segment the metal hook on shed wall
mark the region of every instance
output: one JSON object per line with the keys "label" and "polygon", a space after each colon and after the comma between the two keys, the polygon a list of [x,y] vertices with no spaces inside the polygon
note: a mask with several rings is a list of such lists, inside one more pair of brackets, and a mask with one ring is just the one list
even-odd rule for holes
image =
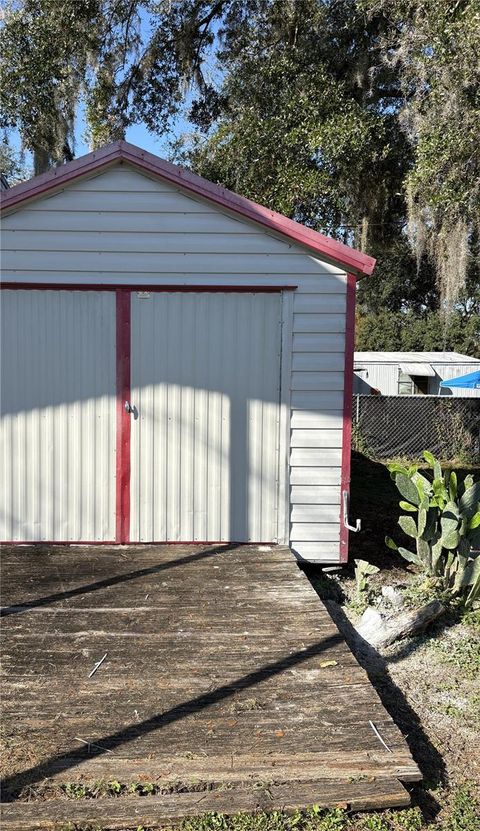
{"label": "metal hook on shed wall", "polygon": [[344,526],[349,530],[353,532],[359,532],[361,529],[361,519],[356,519],[356,525],[354,526],[350,525],[348,516],[349,512],[349,493],[345,489],[342,493],[343,505],[343,518]]}

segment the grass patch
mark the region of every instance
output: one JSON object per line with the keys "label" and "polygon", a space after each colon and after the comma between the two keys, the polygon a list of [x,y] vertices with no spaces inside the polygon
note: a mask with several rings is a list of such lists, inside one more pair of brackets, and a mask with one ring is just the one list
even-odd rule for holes
{"label": "grass patch", "polygon": [[448,818],[442,826],[440,831],[477,831],[480,827],[480,802],[475,797],[473,793],[473,787],[467,784],[457,789],[454,793]]}
{"label": "grass patch", "polygon": [[480,609],[476,610],[472,610],[467,612],[463,615],[462,622],[464,624],[475,632],[478,632],[480,635]]}
{"label": "grass patch", "polygon": [[443,662],[453,666],[461,673],[462,677],[473,680],[480,675],[480,640],[466,635],[456,639],[445,637],[441,640],[431,640],[429,643],[430,648],[436,651]]}

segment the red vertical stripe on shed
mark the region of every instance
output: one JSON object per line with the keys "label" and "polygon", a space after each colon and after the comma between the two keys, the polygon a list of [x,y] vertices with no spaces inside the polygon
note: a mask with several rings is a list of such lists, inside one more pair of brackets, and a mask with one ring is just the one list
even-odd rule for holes
{"label": "red vertical stripe on shed", "polygon": [[130,367],[131,343],[131,299],[129,290],[116,289],[116,384],[117,406],[116,439],[116,543],[128,543],[130,528],[130,448],[131,416],[125,408],[125,402],[130,400],[131,390]]}
{"label": "red vertical stripe on shed", "polygon": [[356,278],[354,274],[347,274],[346,307],[345,355],[344,368],[343,430],[342,449],[341,486],[340,539],[340,562],[348,562],[349,532],[344,523],[343,500],[343,491],[350,492],[351,448],[353,376],[354,354],[355,318],[356,283]]}

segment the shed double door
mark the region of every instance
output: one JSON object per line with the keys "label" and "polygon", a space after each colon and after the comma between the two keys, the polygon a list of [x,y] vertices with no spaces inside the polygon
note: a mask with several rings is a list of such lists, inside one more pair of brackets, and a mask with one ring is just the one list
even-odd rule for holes
{"label": "shed double door", "polygon": [[166,541],[276,541],[279,462],[281,295],[266,293],[45,290],[9,290],[2,292],[2,394],[3,478],[1,539],[15,541],[161,542]]}

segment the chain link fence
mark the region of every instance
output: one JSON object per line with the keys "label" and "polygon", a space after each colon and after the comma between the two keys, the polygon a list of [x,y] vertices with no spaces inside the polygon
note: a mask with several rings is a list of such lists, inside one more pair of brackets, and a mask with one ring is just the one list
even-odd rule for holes
{"label": "chain link fence", "polygon": [[480,399],[430,396],[404,396],[354,395],[352,414],[352,445],[354,449],[376,459],[404,458],[412,461],[420,458],[423,451],[427,449],[443,461],[457,461],[476,464],[480,463]]}

